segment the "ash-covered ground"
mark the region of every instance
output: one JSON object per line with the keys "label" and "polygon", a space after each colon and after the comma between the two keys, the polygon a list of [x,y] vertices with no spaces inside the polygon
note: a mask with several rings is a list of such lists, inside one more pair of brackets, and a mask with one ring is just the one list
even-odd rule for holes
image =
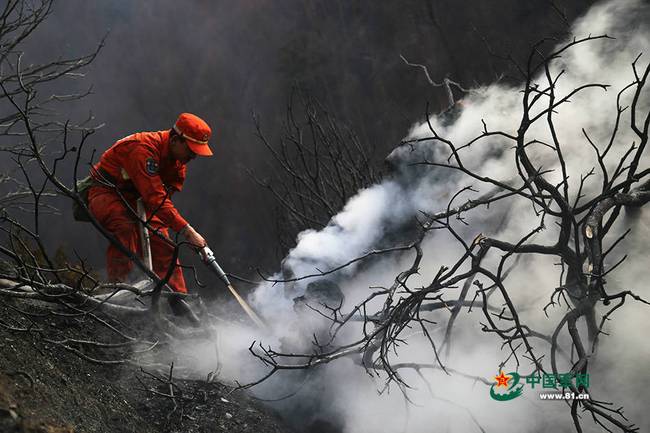
{"label": "ash-covered ground", "polygon": [[[142,367],[127,363],[98,364],[83,358],[59,345],[47,341],[61,341],[66,338],[85,339],[105,342],[118,341],[106,327],[95,321],[77,317],[59,316],[56,308],[31,301],[2,299],[0,308],[0,432],[32,433],[131,432],[145,433],[166,432],[245,432],[278,433],[290,432],[278,415],[241,391],[234,391],[235,384],[223,384],[209,377],[186,379],[178,379],[188,374],[177,365],[170,375],[171,362],[168,366],[161,362]],[[91,356],[104,360],[120,360],[133,349],[112,349],[96,350]],[[18,318],[17,310],[30,312],[31,322]],[[146,328],[147,324],[140,320],[123,326]],[[164,360],[166,351],[163,347],[156,355],[157,360]]]}

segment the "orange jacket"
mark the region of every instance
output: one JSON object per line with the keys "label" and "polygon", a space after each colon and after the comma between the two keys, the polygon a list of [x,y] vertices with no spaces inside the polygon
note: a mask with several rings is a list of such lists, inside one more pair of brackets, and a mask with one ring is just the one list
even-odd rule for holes
{"label": "orange jacket", "polygon": [[170,198],[172,192],[181,191],[186,175],[186,166],[172,157],[169,150],[169,130],[153,132],[143,132],[130,135],[118,141],[105,152],[95,166],[94,177],[101,181],[101,175],[97,173],[100,168],[109,174],[121,192],[127,197],[137,195],[142,197],[150,217],[153,211],[163,224],[178,232],[188,224],[175,208]]}

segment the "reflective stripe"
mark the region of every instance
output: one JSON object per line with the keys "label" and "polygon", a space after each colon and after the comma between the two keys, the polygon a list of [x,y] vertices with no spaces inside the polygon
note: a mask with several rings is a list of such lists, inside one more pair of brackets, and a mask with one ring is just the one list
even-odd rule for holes
{"label": "reflective stripe", "polygon": [[173,127],[174,131],[179,135],[184,138],[200,144],[208,144],[208,140],[202,141],[203,140],[198,140],[187,135],[180,131],[176,124]]}

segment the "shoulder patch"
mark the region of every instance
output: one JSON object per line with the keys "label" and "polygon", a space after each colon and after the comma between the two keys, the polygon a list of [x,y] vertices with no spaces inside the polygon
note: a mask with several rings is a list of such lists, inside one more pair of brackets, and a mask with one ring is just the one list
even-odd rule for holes
{"label": "shoulder patch", "polygon": [[145,168],[147,173],[151,176],[158,174],[159,166],[158,162],[153,158],[152,159],[151,157],[146,159],[145,164]]}

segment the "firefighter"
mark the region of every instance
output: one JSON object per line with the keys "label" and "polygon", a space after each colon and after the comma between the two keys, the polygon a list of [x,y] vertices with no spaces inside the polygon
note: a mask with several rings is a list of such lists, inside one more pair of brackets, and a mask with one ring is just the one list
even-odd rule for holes
{"label": "firefighter", "polygon": [[[104,153],[92,171],[93,185],[88,191],[88,201],[89,209],[99,223],[130,251],[142,256],[137,217],[134,212],[137,199],[141,197],[146,208],[151,230],[151,250],[153,270],[159,277],[164,278],[172,261],[174,247],[165,238],[169,239],[169,229],[184,236],[188,242],[197,247],[203,247],[207,245],[205,240],[180,214],[171,201],[171,195],[182,190],[186,174],[186,164],[197,156],[211,156],[212,152],[208,144],[212,131],[205,121],[193,114],[181,113],[171,130],[136,133],[119,140]],[[126,282],[133,267],[133,262],[111,243],[107,251],[107,271],[109,280],[116,282]],[[188,293],[182,271],[177,261],[168,285],[176,292]]]}

